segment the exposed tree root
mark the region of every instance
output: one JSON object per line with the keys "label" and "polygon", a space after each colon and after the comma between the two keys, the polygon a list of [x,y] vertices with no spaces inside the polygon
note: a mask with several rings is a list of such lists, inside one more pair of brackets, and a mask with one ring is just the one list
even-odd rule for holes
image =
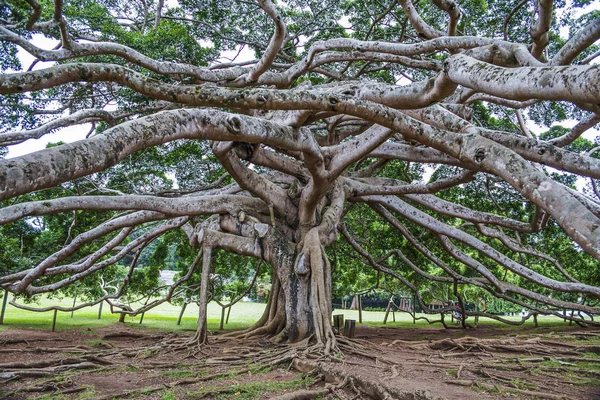
{"label": "exposed tree root", "polygon": [[164,335],[155,335],[151,336],[133,332],[123,331],[124,332],[119,332],[108,334],[102,337],[102,340],[126,339],[131,339],[129,338],[138,339],[160,339],[164,337]]}
{"label": "exposed tree root", "polygon": [[460,352],[473,354],[477,352],[489,355],[493,353],[517,353],[553,356],[559,355],[575,355],[583,352],[600,353],[600,346],[583,346],[550,341],[537,338],[533,338],[525,340],[516,338],[500,339],[482,339],[468,336],[461,338],[453,339],[447,338],[432,342],[426,342],[422,341],[416,342],[397,340],[387,346],[394,346],[400,344],[411,349],[424,350],[438,350],[448,352],[453,357],[460,356]]}
{"label": "exposed tree root", "polygon": [[[66,348],[61,351],[79,350],[75,356],[45,360],[0,364],[0,377],[3,382],[22,378],[39,377],[50,379],[44,383],[29,387],[26,391],[34,391],[59,393],[86,390],[75,385],[61,386],[53,385],[58,375],[70,370],[90,368],[100,369],[115,363],[107,357],[135,355],[134,365],[159,369],[172,368],[172,363],[152,362],[151,358],[179,351],[194,355],[202,352],[202,357],[184,366],[197,372],[203,370],[203,376],[190,377],[105,396],[104,398],[124,398],[194,385],[234,375],[238,376],[276,368],[292,368],[326,382],[325,386],[313,387],[279,395],[274,399],[283,400],[313,399],[321,396],[345,398],[351,392],[359,399],[397,399],[406,398],[427,400],[436,398],[426,391],[410,391],[398,386],[398,378],[410,369],[419,367],[424,359],[439,370],[452,369],[456,378],[448,383],[504,393],[512,393],[531,398],[566,399],[559,388],[544,387],[548,393],[520,384],[515,378],[530,373],[535,384],[543,388],[535,374],[559,383],[567,372],[593,378],[600,376],[599,371],[588,371],[574,363],[600,362],[596,358],[580,357],[580,352],[593,352],[597,346],[584,346],[534,337],[526,340],[519,338],[481,339],[468,337],[425,342],[395,341],[386,346],[401,346],[410,349],[401,366],[386,357],[380,346],[368,341],[336,337],[335,354],[327,354],[325,347],[312,336],[296,343],[276,344],[266,338],[246,339],[242,346],[234,337],[213,336],[209,342],[201,345],[191,336],[165,336],[160,343],[150,348],[144,347],[138,342],[134,347],[107,349],[90,348],[83,346]],[[194,392],[201,398],[221,395],[232,392],[233,388],[205,387],[206,391]],[[379,377],[356,375],[356,366],[377,369]],[[551,367],[541,364],[548,361],[561,363]],[[144,339],[150,336],[134,335],[134,339]],[[124,337],[112,334],[109,339]]]}
{"label": "exposed tree root", "polygon": [[35,353],[61,353],[65,352],[72,353],[84,353],[87,351],[91,350],[91,348],[84,346],[76,346],[78,347],[54,348],[45,348],[39,347],[23,349],[0,349],[0,353],[21,353],[25,351]]}
{"label": "exposed tree root", "polygon": [[40,338],[34,339],[36,338],[32,339],[10,339],[0,340],[0,346],[2,346],[18,344],[24,343],[28,345],[32,342],[42,342],[47,341],[56,342],[60,342],[69,341],[65,339],[55,338]]}
{"label": "exposed tree root", "polygon": [[317,362],[299,358],[294,361],[294,368],[299,371],[304,372],[315,372],[323,376],[325,381],[338,384],[342,383],[346,384],[346,382],[359,394],[360,398],[366,398],[386,400],[391,399],[404,399],[409,398],[419,400],[433,400],[438,398],[430,395],[425,391],[410,392],[401,390],[388,385],[384,383],[365,379],[359,376],[346,374],[333,368],[330,364],[322,362]]}
{"label": "exposed tree root", "polygon": [[284,394],[279,396],[272,397],[271,400],[311,400],[324,395],[331,393],[333,389],[331,388],[327,388],[320,390],[300,390],[293,392]]}
{"label": "exposed tree root", "polygon": [[546,392],[534,391],[520,389],[513,387],[508,387],[496,384],[494,385],[489,384],[472,380],[453,380],[451,381],[446,381],[443,383],[469,387],[477,387],[489,391],[504,393],[514,393],[529,397],[554,400],[569,400],[570,397],[563,395],[558,395]]}
{"label": "exposed tree root", "polygon": [[69,388],[74,384],[69,378],[61,380],[55,379],[48,380],[41,384],[29,386],[22,386],[16,391],[4,393],[5,398],[9,398],[23,392],[32,393],[38,393],[50,391],[54,391],[57,392],[61,389]]}

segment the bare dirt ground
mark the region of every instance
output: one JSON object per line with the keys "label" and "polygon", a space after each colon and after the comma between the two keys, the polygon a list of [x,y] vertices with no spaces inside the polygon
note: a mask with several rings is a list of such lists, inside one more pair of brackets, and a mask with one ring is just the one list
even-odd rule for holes
{"label": "bare dirt ground", "polygon": [[[347,399],[376,398],[386,391],[395,398],[416,399],[600,399],[600,330],[569,327],[507,329],[489,325],[467,330],[384,328],[358,327],[352,351],[344,351],[326,359],[309,359],[307,365],[292,362],[293,346],[276,346],[265,340],[246,341],[218,340],[218,334],[202,352],[169,349],[167,344],[183,335],[167,334],[138,326],[121,324],[92,330],[67,330],[54,333],[36,330],[8,329],[0,332],[0,398],[11,399],[41,398],[46,399],[76,398],[91,399],[133,398],[144,399],[295,399],[304,398]],[[305,373],[296,372],[293,367],[313,371]]]}

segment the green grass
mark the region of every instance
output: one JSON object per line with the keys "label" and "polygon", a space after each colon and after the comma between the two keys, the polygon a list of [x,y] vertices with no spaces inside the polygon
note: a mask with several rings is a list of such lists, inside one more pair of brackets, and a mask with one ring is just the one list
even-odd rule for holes
{"label": "green grass", "polygon": [[160,400],[177,400],[177,397],[174,391],[172,390],[170,390],[163,393],[162,394],[160,398]]}
{"label": "green grass", "polygon": [[[148,327],[163,331],[195,329],[197,321],[198,306],[192,303],[187,306],[180,326],[175,325],[182,307],[164,303],[145,314],[142,325]],[[67,329],[95,328],[114,324],[118,322],[118,314],[111,314],[108,306],[104,304],[101,320],[97,319],[99,306],[90,307],[75,311],[72,319],[70,312],[58,312],[56,330]],[[50,329],[52,325],[53,311],[41,312],[33,312],[16,308],[8,304],[3,325],[0,325],[0,331],[12,327],[35,329]],[[225,326],[225,330],[240,329],[245,328],[251,325],[261,317],[265,304],[241,302],[232,307],[229,322]],[[221,308],[216,303],[212,302],[208,306],[208,316],[209,330],[219,330]],[[44,299],[40,303],[32,306],[39,307],[62,306],[72,306],[72,299]],[[126,316],[125,321],[129,326],[139,325],[140,315],[133,318]]]}
{"label": "green grass", "polygon": [[[213,398],[217,400],[232,399],[232,394],[236,400],[250,400],[264,398],[264,393],[269,393],[300,389],[304,387],[310,387],[314,382],[310,376],[304,379],[298,379],[287,381],[254,381],[242,384],[235,384],[230,386],[228,392],[223,394],[216,394]],[[195,398],[201,398],[212,391],[221,387],[209,386],[197,391],[186,391],[186,398],[192,399]]]}
{"label": "green grass", "polygon": [[[194,330],[197,322],[198,306],[192,303],[187,306],[180,326],[175,325],[182,307],[164,303],[145,314],[142,325],[148,327],[163,331]],[[118,321],[118,314],[111,314],[109,307],[105,304],[103,308],[102,319],[97,319],[99,305],[75,311],[72,319],[70,312],[58,312],[56,330],[69,329],[92,328],[112,325]],[[4,325],[0,325],[0,331],[12,327],[49,330],[52,324],[53,311],[43,312],[35,312],[17,309],[9,304],[6,311]],[[384,311],[363,311],[363,324],[375,327],[397,327],[410,328],[414,327],[438,329],[442,326],[438,324],[429,325],[425,320],[419,320],[414,324],[411,316],[406,313],[396,313],[394,323],[391,313],[385,326],[383,323]],[[242,329],[251,325],[260,318],[264,310],[265,304],[245,302],[240,302],[232,307],[229,322],[224,326],[226,330]],[[214,301],[208,304],[208,329],[214,331],[219,329],[221,309]],[[549,316],[538,316],[538,325],[542,327],[567,326],[561,319]],[[43,298],[36,307],[65,306],[72,306],[72,299],[66,298],[61,300]],[[353,319],[358,322],[358,310],[336,310],[332,314],[343,314],[345,319]],[[479,323],[483,325],[492,325],[496,328],[507,329],[514,327],[481,317]],[[134,318],[126,317],[125,321],[128,326],[139,326],[140,315]],[[534,322],[530,319],[522,326],[531,328]],[[521,317],[504,317],[511,320],[519,321]],[[429,319],[439,319],[437,315],[429,315]],[[451,323],[449,317],[446,322]],[[417,314],[418,317],[426,314]],[[472,317],[467,322],[472,322]]]}
{"label": "green grass", "polygon": [[164,371],[159,374],[159,376],[169,377],[176,378],[185,378],[194,377],[199,375],[197,371],[185,370],[170,370],[168,371]]}
{"label": "green grass", "polygon": [[[439,323],[431,324],[424,320],[418,320],[413,325],[413,319],[408,313],[402,312],[396,312],[395,317],[396,321],[394,323],[392,313],[389,314],[387,324],[383,325],[383,321],[385,313],[381,311],[363,311],[363,324],[374,327],[430,328],[437,329],[443,326]],[[562,319],[552,316],[538,316],[538,326],[543,327],[568,326],[568,321],[566,324]],[[479,318],[479,325],[493,325],[495,328],[510,329],[520,328],[502,323],[498,321],[486,318]],[[355,319],[358,324],[359,314],[357,310],[341,310],[337,309],[333,311],[333,315],[339,314],[343,314],[345,319]],[[439,314],[428,314],[417,313],[415,317],[426,317],[430,320],[439,320]],[[522,327],[534,327],[533,317],[523,324]],[[512,316],[504,316],[505,319],[513,321],[520,321],[522,317]],[[472,324],[474,323],[474,317],[469,317],[466,322]],[[447,315],[446,323],[451,326],[451,319]]]}

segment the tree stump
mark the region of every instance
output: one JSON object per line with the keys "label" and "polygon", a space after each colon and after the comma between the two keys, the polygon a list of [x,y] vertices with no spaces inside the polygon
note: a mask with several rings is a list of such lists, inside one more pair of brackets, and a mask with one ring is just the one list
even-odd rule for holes
{"label": "tree stump", "polygon": [[342,334],[343,333],[344,323],[344,316],[343,314],[333,315],[334,328],[334,332],[338,334]]}
{"label": "tree stump", "polygon": [[345,321],[344,328],[344,336],[345,336],[349,338],[354,338],[355,336],[355,329],[356,321],[354,320],[350,320],[350,319]]}

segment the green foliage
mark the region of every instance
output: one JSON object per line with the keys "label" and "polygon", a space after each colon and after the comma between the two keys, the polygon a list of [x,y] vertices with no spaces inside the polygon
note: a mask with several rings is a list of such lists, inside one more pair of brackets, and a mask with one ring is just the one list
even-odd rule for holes
{"label": "green foliage", "polygon": [[[211,65],[224,51],[250,46],[260,58],[272,34],[271,22],[255,1],[179,0],[177,7],[166,10],[158,26],[154,25],[156,2],[105,0],[65,0],[63,12],[75,36],[97,35],[99,39],[125,45],[155,60],[199,66]],[[413,247],[409,240],[364,204],[349,204],[343,223],[377,261],[398,273],[409,285],[377,272],[342,239],[326,249],[333,269],[333,297],[341,297],[371,289],[384,293],[410,295],[413,286],[427,302],[455,300],[456,296],[448,285],[433,282],[410,266],[407,259],[424,273],[435,277],[445,275],[442,268]],[[187,192],[203,190],[226,173],[206,141],[180,140],[133,153],[117,165],[105,170],[52,188],[19,197],[12,202],[41,201],[82,194],[156,194],[170,196],[175,188]],[[415,43],[420,35],[409,25],[401,7],[389,2],[292,0],[275,3],[288,30],[288,40],[277,62],[293,63],[307,56],[309,47],[316,42],[341,37],[375,41]],[[3,124],[0,133],[36,127],[54,116],[38,112],[58,105],[70,113],[89,108],[108,107],[126,115],[125,122],[157,110],[139,111],[152,102],[149,98],[116,84],[79,82],[37,92],[0,97]],[[119,214],[107,211],[80,211],[25,219],[0,227],[0,276],[31,268],[72,242],[79,235]],[[185,274],[198,253],[179,229],[159,237],[142,250],[125,293],[127,301],[153,294],[162,284],[159,279],[160,270],[176,270],[176,280]],[[457,27],[458,34],[505,39],[501,28],[505,20],[507,41],[529,43],[535,14],[531,1],[518,8],[509,21],[505,19],[518,2],[497,0],[460,1],[463,17]],[[474,180],[436,194],[440,199],[479,211],[530,223],[537,212],[513,187],[491,175],[480,173]],[[595,262],[570,240],[552,219],[543,231],[512,238],[554,257],[573,277],[591,284],[600,284],[600,273]],[[257,261],[222,251],[214,252],[211,291],[214,298],[227,302],[245,292],[254,274]],[[453,227],[459,227],[500,253],[554,279],[565,279],[552,262],[534,256],[514,254],[497,239],[486,237],[462,220],[432,211],[408,198],[409,204]],[[600,15],[599,10],[581,13],[590,0],[557,1],[546,57],[552,57],[564,44],[560,29],[566,29],[570,35]],[[539,139],[544,140],[559,137],[571,131],[558,123],[586,117],[589,113],[564,102],[539,102],[528,108],[527,118],[545,128]],[[360,79],[394,84],[401,79],[421,80],[434,75],[431,71],[419,72],[396,64],[356,61],[329,64],[331,71],[345,70],[350,77],[365,72]],[[382,165],[376,176],[423,184],[454,176],[460,171],[451,166],[437,166],[393,160]],[[99,282],[121,282],[134,258],[130,253],[118,263],[53,294],[57,300],[77,294],[80,299],[94,299],[104,295]],[[485,128],[521,134],[514,111],[492,103],[474,102],[473,122]],[[479,275],[446,253],[436,235],[400,218],[407,230],[448,268],[470,278]],[[189,77],[160,74],[135,65],[113,54],[87,56],[67,62],[111,63],[125,66],[153,79],[178,85],[202,84]],[[518,275],[505,270],[465,244],[456,242],[457,248],[489,269],[498,278],[532,289],[532,285]],[[24,28],[32,11],[26,0],[0,4],[0,18],[18,24],[14,31],[29,37]],[[461,283],[457,292],[472,302],[486,298],[490,313],[519,312],[521,307],[497,300],[482,291],[474,291]],[[445,30],[448,16],[429,1],[413,2],[423,19],[435,29]],[[0,72],[25,68],[19,61],[15,45],[3,41],[0,45]],[[116,231],[92,241],[60,262],[65,265],[94,254],[103,244],[115,237]],[[200,266],[174,301],[175,305],[197,299]],[[598,144],[582,137],[565,147],[570,151],[583,154]],[[573,188],[578,184],[576,175],[547,170],[550,177]],[[309,72],[292,84],[293,88],[308,81],[314,85],[328,82],[324,76]],[[538,292],[560,299],[578,301],[576,297],[541,288]],[[149,223],[136,229],[124,244],[141,236],[156,225]],[[263,265],[258,279],[267,288],[273,269]],[[42,0],[42,18],[51,18],[55,2]],[[350,172],[361,171],[378,161],[368,158],[353,165]],[[91,134],[97,135],[112,126],[105,121],[94,124]],[[68,277],[58,273],[39,282],[47,285]],[[594,44],[579,56],[576,63],[599,49]],[[148,135],[158,134],[158,127],[148,127]],[[431,56],[441,62],[446,56],[441,53]],[[97,258],[100,262],[114,255],[106,253]],[[193,217],[193,224],[202,222],[204,217]],[[232,183],[232,178],[224,178],[221,185]],[[256,297],[256,288],[249,296]]]}

